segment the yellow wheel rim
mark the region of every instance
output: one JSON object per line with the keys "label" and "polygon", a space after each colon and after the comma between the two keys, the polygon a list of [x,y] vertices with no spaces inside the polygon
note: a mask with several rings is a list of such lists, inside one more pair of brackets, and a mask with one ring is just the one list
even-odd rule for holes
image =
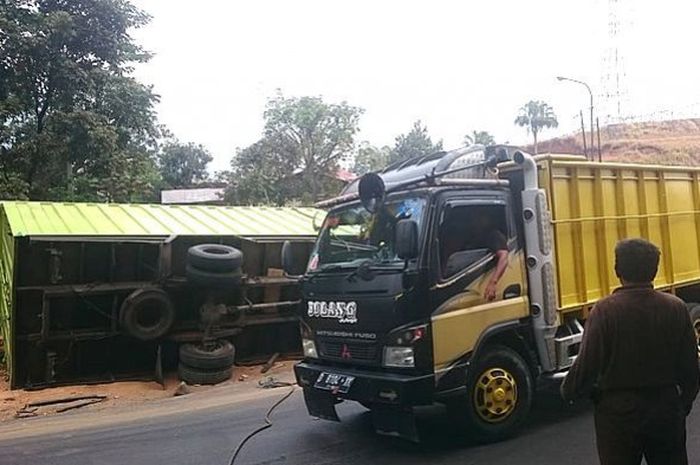
{"label": "yellow wheel rim", "polygon": [[479,417],[483,420],[490,423],[496,423],[504,421],[512,414],[515,409],[518,398],[517,388],[517,384],[513,376],[506,370],[499,368],[492,368],[483,372],[476,382],[473,399],[475,409]]}
{"label": "yellow wheel rim", "polygon": [[698,356],[700,356],[700,318],[693,320],[693,325],[696,337],[696,341],[698,353]]}

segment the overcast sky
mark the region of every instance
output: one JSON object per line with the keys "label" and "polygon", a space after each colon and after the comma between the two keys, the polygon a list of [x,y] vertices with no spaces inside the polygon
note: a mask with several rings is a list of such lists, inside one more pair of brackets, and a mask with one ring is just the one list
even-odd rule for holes
{"label": "overcast sky", "polygon": [[[359,138],[377,145],[392,144],[396,135],[407,131],[416,119],[424,121],[434,139],[443,139],[446,149],[460,146],[464,134],[473,130],[489,130],[499,142],[524,143],[528,140],[525,130],[512,125],[519,106],[531,99],[543,99],[553,106],[560,119],[560,129],[544,133],[543,138],[574,131],[579,124],[576,116],[581,108],[587,109],[588,95],[583,87],[555,80],[558,74],[588,81],[596,95],[596,104],[603,107],[603,75],[615,69],[603,66],[608,46],[608,0],[452,1],[330,1],[268,0],[246,1],[208,0],[131,0],[154,17],[149,25],[133,33],[135,39],[156,56],[136,69],[137,79],[153,85],[161,98],[158,115],[180,140],[205,144],[215,157],[211,170],[227,169],[236,148],[251,144],[260,138],[265,101],[279,88],[288,96],[321,95],[329,102],[343,101],[364,108]],[[683,110],[700,102],[700,68],[696,55],[700,6],[697,1],[669,0],[660,1],[618,0],[622,29],[618,42],[629,99],[625,114],[640,114],[669,109]]]}

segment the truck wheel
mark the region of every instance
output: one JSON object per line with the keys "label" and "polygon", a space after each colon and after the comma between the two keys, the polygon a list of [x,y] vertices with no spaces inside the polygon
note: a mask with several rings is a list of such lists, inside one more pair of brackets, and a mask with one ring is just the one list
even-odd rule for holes
{"label": "truck wheel", "polygon": [[453,412],[458,414],[458,419],[470,437],[482,442],[491,442],[501,440],[511,436],[519,429],[528,415],[532,404],[534,385],[531,373],[526,363],[518,353],[504,346],[495,346],[487,349],[471,367],[467,377],[467,394],[456,402]]}
{"label": "truck wheel", "polygon": [[198,369],[219,369],[228,368],[233,365],[235,356],[235,349],[232,343],[226,340],[220,339],[208,345],[202,344],[189,344],[191,343],[182,344],[179,349],[179,358],[181,363],[190,367]]}
{"label": "truck wheel", "polygon": [[233,247],[219,244],[201,244],[193,246],[188,249],[187,263],[193,267],[203,271],[218,272],[232,272],[241,269],[243,256],[241,251]]}
{"label": "truck wheel", "polygon": [[698,348],[698,354],[700,357],[700,304],[694,303],[688,305],[689,312],[691,321],[695,332],[697,346]]}
{"label": "truck wheel", "polygon": [[145,341],[157,339],[165,335],[171,328],[175,320],[175,309],[169,296],[165,291],[155,288],[147,288],[134,291],[124,300],[120,309],[120,326],[130,336]]}
{"label": "truck wheel", "polygon": [[239,285],[242,277],[241,271],[225,272],[214,272],[201,270],[190,265],[186,265],[186,275],[188,282],[199,286],[208,287],[223,288]]}
{"label": "truck wheel", "polygon": [[218,369],[206,370],[194,368],[188,366],[180,363],[178,367],[178,375],[181,380],[190,385],[208,385],[217,384],[230,379],[233,369],[232,367]]}

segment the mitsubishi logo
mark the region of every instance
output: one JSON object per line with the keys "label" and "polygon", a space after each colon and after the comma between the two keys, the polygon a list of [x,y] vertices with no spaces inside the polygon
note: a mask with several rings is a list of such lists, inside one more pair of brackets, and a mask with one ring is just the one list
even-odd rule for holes
{"label": "mitsubishi logo", "polygon": [[348,348],[347,344],[343,344],[341,351],[341,358],[347,360],[352,358],[351,354]]}

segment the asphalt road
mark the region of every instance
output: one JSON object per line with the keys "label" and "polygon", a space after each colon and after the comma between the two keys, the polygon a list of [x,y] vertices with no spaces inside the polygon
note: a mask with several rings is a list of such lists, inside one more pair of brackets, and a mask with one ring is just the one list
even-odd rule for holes
{"label": "asphalt road", "polygon": [[[550,393],[540,393],[530,422],[518,437],[498,444],[476,446],[464,441],[438,409],[419,412],[419,428],[424,439],[420,445],[375,435],[371,429],[370,415],[359,405],[349,402],[338,407],[344,421],[340,424],[313,419],[307,416],[301,395],[298,391],[273,414],[274,426],[252,439],[239,456],[238,464],[402,464],[504,464],[541,465],[545,464],[589,465],[597,463],[593,438],[592,413],[589,405],[566,406]],[[110,411],[77,413],[73,418],[80,421],[80,429],[60,431],[60,422],[44,433],[41,426],[43,419],[29,420],[28,428],[17,437],[0,428],[0,464],[74,465],[79,464],[111,465],[124,464],[201,465],[227,465],[231,451],[247,433],[262,424],[262,419],[269,406],[286,392],[283,387],[270,396],[233,404],[189,408],[187,401],[168,404],[167,414],[138,418],[108,426]],[[700,404],[688,421],[690,463],[700,463]]]}

